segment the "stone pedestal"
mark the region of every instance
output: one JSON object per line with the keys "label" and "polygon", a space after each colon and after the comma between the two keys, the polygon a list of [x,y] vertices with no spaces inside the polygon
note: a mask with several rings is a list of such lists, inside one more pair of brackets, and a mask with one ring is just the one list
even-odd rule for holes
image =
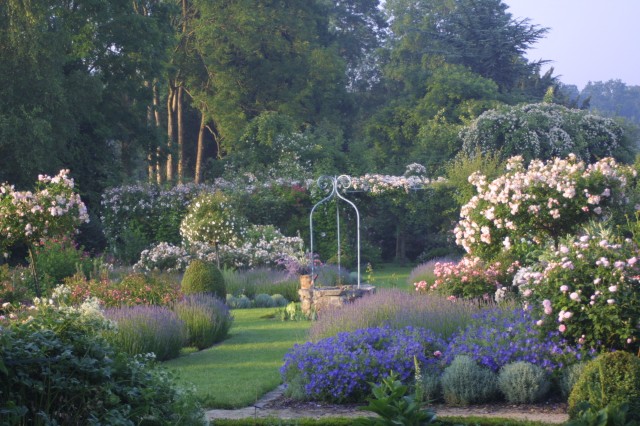
{"label": "stone pedestal", "polygon": [[352,285],[333,287],[313,287],[299,290],[302,311],[305,315],[310,316],[314,313],[319,314],[325,310],[340,307],[366,295],[375,293],[375,287],[367,284],[361,284],[360,287]]}

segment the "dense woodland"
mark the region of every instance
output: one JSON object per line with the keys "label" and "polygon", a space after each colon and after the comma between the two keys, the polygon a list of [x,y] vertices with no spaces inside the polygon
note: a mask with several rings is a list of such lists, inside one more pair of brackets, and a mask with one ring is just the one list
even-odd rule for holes
{"label": "dense woodland", "polygon": [[[360,175],[368,172],[402,174],[409,163],[424,164],[428,176],[443,176],[463,154],[471,155],[478,150],[523,155],[500,131],[489,138],[481,129],[488,112],[517,114],[518,105],[544,104],[564,118],[591,112],[604,116],[600,124],[615,140],[615,148],[598,150],[583,142],[585,161],[609,155],[630,163],[634,159],[638,136],[634,126],[640,123],[640,88],[616,81],[590,83],[583,91],[562,83],[551,71],[541,73],[545,61],[530,62],[524,54],[545,35],[548,30],[525,19],[515,19],[501,0],[252,0],[65,0],[39,1],[5,0],[0,5],[0,179],[27,189],[41,173],[54,174],[62,168],[69,168],[94,219],[85,233],[95,240],[100,230],[100,197],[106,188],[139,181],[169,186],[187,182],[203,183],[221,176],[249,173],[261,178],[340,173]],[[523,152],[532,159],[569,153],[556,150]]]}

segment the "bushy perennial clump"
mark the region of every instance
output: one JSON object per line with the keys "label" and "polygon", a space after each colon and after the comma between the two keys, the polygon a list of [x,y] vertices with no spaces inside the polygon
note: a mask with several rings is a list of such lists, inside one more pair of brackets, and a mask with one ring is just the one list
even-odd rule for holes
{"label": "bushy perennial clump", "polygon": [[438,357],[444,346],[443,342],[428,330],[410,327],[395,329],[388,327],[381,327],[357,330],[351,333],[341,333],[334,337],[323,339],[315,343],[311,342],[295,346],[285,357],[281,371],[283,380],[291,394],[303,395],[307,399],[341,402],[352,401],[363,401],[370,393],[370,383],[378,383],[392,370],[397,373],[400,380],[406,382],[414,378],[414,356],[421,366],[429,367],[439,363]]}
{"label": "bushy perennial clump", "polygon": [[161,305],[165,306],[170,304],[181,296],[179,283],[161,276],[152,276],[139,273],[130,274],[117,281],[111,280],[107,274],[103,275],[98,278],[87,278],[83,273],[78,273],[65,280],[65,285],[70,291],[70,303],[80,304],[89,297],[96,297],[104,307],[112,307],[140,305]]}
{"label": "bushy perennial clump", "polygon": [[251,299],[244,295],[237,296],[232,296],[231,294],[227,294],[226,298],[226,302],[227,306],[231,309],[249,309],[252,305]]}
{"label": "bushy perennial clump", "polygon": [[466,355],[458,355],[453,360],[449,366],[445,368],[441,378],[441,383],[443,395],[446,402],[453,405],[466,405],[490,401],[495,398],[498,392],[497,377],[496,373],[485,367],[481,366],[472,358]]}
{"label": "bushy perennial clump", "polygon": [[504,366],[500,371],[498,377],[498,386],[507,401],[511,403],[533,403],[539,401],[546,395],[549,390],[551,385],[549,373],[538,366],[524,361],[518,361]]}
{"label": "bushy perennial clump", "polygon": [[559,331],[569,342],[603,350],[617,349],[637,352],[640,347],[640,272],[640,251],[632,241],[612,237],[602,233],[586,233],[581,236],[563,240],[557,249],[551,249],[545,253],[541,264],[519,274],[519,291],[535,310],[539,328],[546,331]]}
{"label": "bushy perennial clump", "polygon": [[177,387],[173,376],[159,366],[152,355],[132,357],[115,349],[102,337],[102,333],[111,331],[114,325],[104,318],[95,299],[77,307],[58,305],[56,297],[54,304],[38,300],[29,310],[13,319],[1,318],[0,348],[2,352],[2,379],[0,383],[0,424],[63,424],[67,425],[106,424],[205,425],[203,413],[191,391]]}
{"label": "bushy perennial clump", "polygon": [[153,353],[158,361],[163,361],[176,358],[187,341],[187,328],[184,322],[173,312],[168,307],[140,305],[105,309],[104,316],[118,325],[116,329],[105,333],[105,336],[110,343],[121,351],[131,355]]}
{"label": "bushy perennial clump", "polygon": [[227,336],[232,324],[233,320],[228,307],[220,299],[208,294],[193,294],[187,295],[173,306],[173,310],[179,319],[185,323],[188,333],[188,345],[198,348],[199,350],[207,348],[218,342],[223,340]]}
{"label": "bushy perennial clump", "polygon": [[530,310],[524,310],[518,307],[509,309],[500,308],[488,309],[474,317],[474,321],[463,331],[451,339],[444,354],[445,363],[451,363],[457,355],[468,355],[481,365],[486,367],[496,372],[505,365],[518,361],[525,361],[547,370],[553,370],[576,362],[586,355],[580,352],[562,339],[558,331],[545,332],[537,326]]}
{"label": "bushy perennial clump", "polygon": [[318,341],[323,338],[335,336],[340,332],[346,332],[366,328],[381,327],[387,324],[393,328],[400,328],[408,326],[427,328],[441,338],[447,339],[470,324],[473,315],[480,311],[478,304],[460,300],[453,302],[435,294],[421,295],[414,295],[402,290],[380,288],[375,294],[360,298],[351,303],[336,309],[326,310],[314,321],[310,330],[310,337],[312,341]]}

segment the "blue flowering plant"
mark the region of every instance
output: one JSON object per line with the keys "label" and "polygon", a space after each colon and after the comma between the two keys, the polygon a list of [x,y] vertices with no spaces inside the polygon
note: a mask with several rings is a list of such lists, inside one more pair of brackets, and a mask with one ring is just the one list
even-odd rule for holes
{"label": "blue flowering plant", "polygon": [[474,316],[475,320],[463,331],[451,339],[442,359],[448,364],[458,355],[468,355],[481,365],[487,367],[496,372],[506,365],[518,361],[525,361],[543,368],[550,372],[556,371],[564,366],[573,364],[587,357],[593,356],[590,352],[582,350],[581,346],[573,346],[568,344],[558,331],[547,332],[536,325],[536,320],[530,310],[517,307],[509,309],[502,307],[488,309],[481,313]]}
{"label": "blue flowering plant", "polygon": [[415,372],[414,356],[420,365],[429,368],[440,368],[440,357],[446,344],[427,329],[409,327],[396,329],[385,327],[361,329],[350,333],[340,333],[336,336],[323,339],[315,343],[311,342],[295,346],[285,357],[281,373],[290,395],[298,395],[306,399],[341,403],[363,401],[371,394],[371,383],[381,383],[391,370],[397,373],[399,381],[409,383],[413,380]]}

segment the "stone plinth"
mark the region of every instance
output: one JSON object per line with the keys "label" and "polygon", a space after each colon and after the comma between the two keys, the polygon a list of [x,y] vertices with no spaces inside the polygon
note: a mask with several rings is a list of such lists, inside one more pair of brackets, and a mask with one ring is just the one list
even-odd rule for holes
{"label": "stone plinth", "polygon": [[302,312],[306,315],[319,314],[323,311],[329,309],[339,307],[352,302],[357,299],[366,295],[375,293],[375,287],[367,284],[361,284],[359,287],[355,285],[351,285],[332,287],[314,287],[307,289],[300,289],[299,292]]}

